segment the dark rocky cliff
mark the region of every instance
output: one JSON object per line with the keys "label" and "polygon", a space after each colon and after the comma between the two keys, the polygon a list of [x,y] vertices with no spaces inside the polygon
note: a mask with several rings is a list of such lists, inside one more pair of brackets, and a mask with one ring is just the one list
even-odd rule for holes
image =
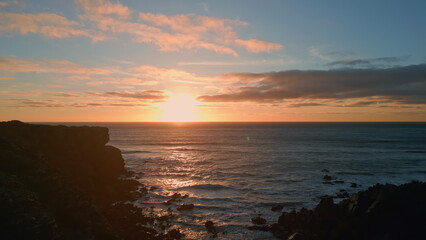
{"label": "dark rocky cliff", "polygon": [[137,208],[123,202],[137,198],[145,190],[137,181],[126,178],[129,174],[124,167],[124,162],[120,150],[114,147],[105,145],[109,140],[108,129],[99,127],[75,127],[36,125],[28,124],[17,121],[0,122],[0,235],[2,239],[149,239],[153,238],[162,239],[166,238],[173,239],[171,235],[159,234],[153,229],[139,225],[140,220],[152,222],[156,219],[149,219],[143,216]]}

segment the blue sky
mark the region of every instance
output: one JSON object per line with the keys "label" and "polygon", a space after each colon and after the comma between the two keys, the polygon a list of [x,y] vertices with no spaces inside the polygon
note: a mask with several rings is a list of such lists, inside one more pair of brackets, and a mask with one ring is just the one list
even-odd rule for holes
{"label": "blue sky", "polygon": [[[5,120],[20,117],[26,120],[55,121],[64,120],[77,121],[96,120],[97,115],[112,121],[157,121],[162,110],[160,104],[178,94],[185,94],[197,99],[199,120],[234,121],[249,119],[255,121],[290,121],[317,120],[321,121],[380,120],[426,120],[421,89],[426,86],[422,68],[403,68],[412,65],[423,65],[426,61],[425,1],[245,1],[241,0],[191,1],[82,0],[32,1],[0,1],[0,51],[0,119]],[[343,70],[358,76],[360,71],[372,71],[370,76],[378,76],[371,81],[393,81],[398,83],[381,90],[379,84],[372,86],[374,91],[357,88],[351,90],[364,93],[355,96],[341,85],[351,86],[357,83],[345,73],[338,76],[347,82],[339,83],[330,78]],[[303,74],[294,80],[303,77],[307,84],[316,85],[318,75],[329,80],[318,88],[336,89],[337,96],[315,94],[289,81],[288,70],[301,70]],[[386,78],[386,69],[409,78],[420,73],[420,78],[409,79],[410,85],[401,79]],[[256,109],[262,116],[245,111],[247,105]],[[258,74],[263,78],[248,77],[247,73]],[[271,72],[277,72],[284,78],[276,79]],[[43,116],[33,116],[34,111],[44,112]],[[323,70],[313,77],[311,70]],[[415,69],[415,73],[406,73],[407,69]],[[116,111],[121,113],[122,117],[117,117]]]}

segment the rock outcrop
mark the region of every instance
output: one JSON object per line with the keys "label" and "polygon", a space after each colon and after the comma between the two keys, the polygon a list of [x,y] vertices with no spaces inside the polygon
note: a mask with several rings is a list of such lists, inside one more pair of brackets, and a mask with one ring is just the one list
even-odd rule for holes
{"label": "rock outcrop", "polygon": [[142,192],[147,191],[136,181],[125,177],[131,174],[124,169],[124,162],[120,150],[112,146],[105,146],[109,140],[108,129],[99,127],[74,127],[39,125],[28,124],[17,121],[0,122],[0,236],[4,239],[155,239],[173,239],[180,234],[159,234],[154,229],[142,226],[138,221],[151,222],[156,220],[146,217],[131,205],[123,203],[136,199]]}
{"label": "rock outcrop", "polygon": [[283,213],[279,218],[278,223],[269,226],[271,230],[277,238],[284,239],[298,239],[321,240],[345,239],[348,240],[363,239],[367,240],[380,239],[386,240],[409,239],[424,239],[424,233],[423,227],[426,226],[426,183],[416,182],[410,183],[398,186],[388,184],[384,185],[378,184],[366,190],[353,195],[348,199],[342,201],[336,205],[331,197],[325,197],[321,201],[313,210],[301,209],[302,210]]}

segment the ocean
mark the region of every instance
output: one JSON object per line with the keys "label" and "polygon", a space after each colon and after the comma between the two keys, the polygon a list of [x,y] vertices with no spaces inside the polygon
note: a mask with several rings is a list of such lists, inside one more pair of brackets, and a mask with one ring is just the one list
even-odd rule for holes
{"label": "ocean", "polygon": [[[270,233],[246,230],[252,224],[250,219],[259,215],[271,223],[276,222],[282,211],[272,212],[271,206],[282,205],[285,212],[303,207],[312,208],[320,201],[320,197],[326,195],[334,196],[345,191],[352,193],[365,189],[377,183],[403,184],[414,180],[426,181],[426,123],[83,123],[66,123],[66,125],[87,125],[108,127],[110,131],[110,145],[120,148],[126,163],[126,168],[135,172],[139,181],[147,186],[156,188],[136,203],[141,206],[154,206],[155,211],[161,212],[170,207],[178,214],[173,223],[185,233],[187,239],[210,239],[203,224],[208,220],[213,221],[220,231],[216,239],[275,239]],[[174,192],[189,196],[177,204],[191,203],[196,207],[190,211],[176,211],[176,204],[168,206],[163,204]],[[327,174],[334,179],[328,182],[322,178]]]}

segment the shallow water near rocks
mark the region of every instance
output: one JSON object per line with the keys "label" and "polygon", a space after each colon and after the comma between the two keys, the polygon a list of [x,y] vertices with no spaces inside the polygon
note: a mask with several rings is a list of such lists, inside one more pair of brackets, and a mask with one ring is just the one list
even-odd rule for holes
{"label": "shallow water near rocks", "polygon": [[[283,211],[305,207],[311,208],[319,201],[319,197],[325,195],[336,195],[343,189],[351,193],[364,189],[377,183],[389,183],[400,184],[415,180],[426,181],[426,123],[178,123],[85,123],[89,125],[104,126],[110,129],[110,144],[121,149],[128,169],[136,172],[140,182],[157,188],[137,202],[142,206],[154,206],[156,211],[161,212],[170,207],[177,215],[173,223],[182,229],[188,239],[209,239],[213,237],[206,232],[204,224],[209,220],[213,221],[219,232],[217,239],[275,239],[270,233],[246,230],[252,225],[250,219],[260,214],[270,223],[275,223],[282,211],[274,212],[270,208],[279,204],[284,206]],[[168,205],[163,204],[173,193],[187,194],[187,197]],[[345,183],[324,184],[323,175],[327,174]],[[195,204],[194,210],[184,211],[175,210],[180,204]],[[356,183],[361,186],[355,188],[351,187],[351,183]],[[321,169],[328,169],[329,173],[323,173]]]}

